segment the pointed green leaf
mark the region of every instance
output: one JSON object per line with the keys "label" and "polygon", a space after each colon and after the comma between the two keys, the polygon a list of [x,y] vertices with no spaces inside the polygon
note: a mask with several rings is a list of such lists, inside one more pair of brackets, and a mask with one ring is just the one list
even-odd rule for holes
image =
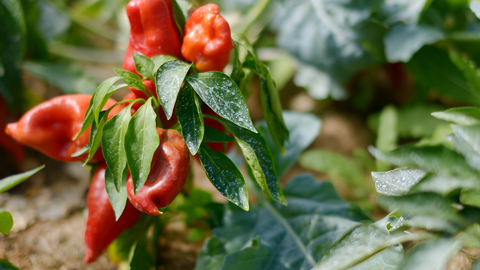
{"label": "pointed green leaf", "polygon": [[87,158],[84,164],[86,165],[94,156],[96,152],[100,146],[102,141],[102,136],[103,128],[107,120],[108,115],[110,111],[111,110],[106,110],[108,111],[101,111],[99,115],[99,119],[98,124],[93,122],[90,135],[90,143],[89,153]]}
{"label": "pointed green leaf", "polygon": [[172,117],[173,112],[179,91],[186,76],[192,65],[191,63],[186,63],[182,61],[178,60],[172,60],[164,63],[158,70],[156,76],[156,85],[158,97],[168,119]]}
{"label": "pointed green leaf", "polygon": [[441,270],[446,269],[449,261],[452,256],[462,248],[462,245],[460,240],[452,238],[453,239],[441,239],[434,241],[429,241],[418,246],[412,251],[408,255],[405,259],[401,267],[398,268],[398,270]]}
{"label": "pointed green leaf", "polygon": [[141,77],[138,75],[130,71],[117,68],[113,68],[114,71],[119,77],[128,78],[139,80],[141,80]]}
{"label": "pointed green leaf", "polygon": [[[12,228],[14,223],[12,215],[8,212],[3,210],[4,209],[0,209],[0,233],[5,234],[5,235],[9,234]],[[0,269],[2,269],[1,266]]]}
{"label": "pointed green leaf", "polygon": [[426,173],[422,170],[410,168],[403,168],[385,172],[372,172],[371,174],[374,181],[376,189],[378,193],[390,196],[399,196],[407,194],[413,186],[426,176]]}
{"label": "pointed green leaf", "polygon": [[[84,119],[84,121],[80,130],[76,136],[72,139],[74,140],[76,139],[87,130],[94,121],[95,118],[94,113],[94,100],[95,92],[90,101],[89,106],[86,112]],[[107,92],[107,97],[104,101],[105,103],[103,103],[102,107],[103,107],[107,101],[115,91],[122,88],[127,86],[126,84],[122,84],[120,85],[112,86]]]}
{"label": "pointed green leaf", "polygon": [[90,144],[87,144],[86,146],[80,149],[71,155],[71,157],[78,157],[86,153],[90,150]]}
{"label": "pointed green leaf", "polygon": [[147,57],[140,54],[134,53],[133,52],[133,57],[135,64],[135,65],[137,72],[145,78],[152,79],[150,80],[154,81],[154,77],[153,74],[154,74],[156,70],[154,70],[155,66],[154,62],[150,59]]}
{"label": "pointed green leaf", "polygon": [[257,132],[251,120],[247,106],[243,96],[240,90],[233,80],[226,74],[219,72],[208,72],[187,76],[186,81],[190,83],[200,98],[215,112],[222,117],[231,121],[237,125],[256,133]]}
{"label": "pointed green leaf", "polygon": [[[98,124],[100,111],[102,110],[106,103],[113,93],[112,91],[109,91],[115,83],[123,78],[120,77],[113,77],[106,80],[99,85],[95,91],[92,97],[91,103],[92,113],[96,123]],[[85,131],[91,123],[87,124],[89,117],[89,112],[87,108],[85,120],[80,133],[83,133],[84,128],[85,124],[86,126]]]}
{"label": "pointed green leaf", "polygon": [[261,97],[263,109],[265,120],[270,131],[272,138],[275,143],[281,150],[283,152],[285,148],[285,144],[289,138],[289,132],[286,126],[283,118],[281,105],[277,90],[274,82],[270,74],[268,67],[262,63],[260,63],[260,68],[261,74],[260,78],[261,82]]}
{"label": "pointed green leaf", "polygon": [[187,82],[178,96],[178,104],[176,110],[176,114],[179,122],[182,128],[182,131],[185,142],[191,154],[195,156],[202,142],[204,135],[204,124],[200,104],[191,86]]}
{"label": "pointed green leaf", "polygon": [[103,155],[108,166],[109,170],[112,175],[115,186],[117,191],[120,191],[124,170],[126,168],[127,160],[125,145],[125,137],[131,118],[131,108],[134,103],[132,102],[119,113],[106,122],[103,129],[102,140],[102,147]]}
{"label": "pointed green leaf", "polygon": [[439,119],[447,121],[460,125],[471,125],[480,124],[480,108],[476,107],[461,107],[459,108],[454,108],[441,112],[435,112],[431,115]]}
{"label": "pointed green leaf", "polygon": [[166,62],[175,60],[179,60],[177,58],[169,55],[160,55],[152,57],[152,61],[153,61],[155,65],[154,69],[155,73],[157,72],[161,65],[162,65]]}
{"label": "pointed green leaf", "polygon": [[149,98],[144,105],[140,107],[130,121],[125,138],[125,147],[127,158],[127,162],[133,181],[135,193],[137,193],[144,184],[149,174],[154,153],[159,145],[159,138],[156,129],[156,114],[152,107],[152,98]]}
{"label": "pointed green leaf", "polygon": [[241,128],[227,121],[223,121],[229,127],[242,151],[245,158],[251,169],[255,179],[265,193],[279,203],[286,204],[286,202],[275,170],[274,163],[270,150],[264,138],[258,133],[254,133],[246,129]]}
{"label": "pointed green leaf", "polygon": [[27,179],[37,172],[39,171],[45,167],[45,165],[41,166],[26,172],[14,175],[4,178],[0,180],[0,193],[4,192],[14,187]]}
{"label": "pointed green leaf", "polygon": [[208,126],[204,126],[205,132],[203,140],[205,142],[231,142],[235,141],[235,139],[216,129],[212,127]]}
{"label": "pointed green leaf", "polygon": [[183,37],[183,30],[185,26],[186,22],[185,16],[181,9],[176,0],[172,0],[172,5],[173,15],[177,28],[179,32],[179,36],[182,37]]}
{"label": "pointed green leaf", "polygon": [[127,177],[128,171],[126,167],[122,175],[120,186],[117,191],[116,182],[115,184],[114,179],[109,167],[107,167],[105,173],[105,185],[108,196],[115,213],[116,221],[118,221],[122,214],[125,208],[127,199],[127,194],[126,187]]}
{"label": "pointed green leaf", "polygon": [[246,184],[242,174],[233,162],[221,152],[210,150],[207,146],[202,144],[198,152],[201,163],[208,177],[217,190],[229,200],[241,208],[247,211],[249,210],[248,193]]}

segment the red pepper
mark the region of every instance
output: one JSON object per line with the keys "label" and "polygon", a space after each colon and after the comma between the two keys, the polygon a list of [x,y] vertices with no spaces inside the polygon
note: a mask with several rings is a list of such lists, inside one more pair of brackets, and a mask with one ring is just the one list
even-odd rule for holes
{"label": "red pepper", "polygon": [[3,128],[0,132],[0,146],[8,152],[14,159],[17,164],[22,163],[25,157],[24,148],[5,133],[5,127],[11,115],[8,106],[2,98],[0,98],[0,128]]}
{"label": "red pepper", "polygon": [[126,9],[131,27],[130,37],[126,55],[124,60],[123,69],[137,73],[132,54],[134,52],[146,56],[150,58],[157,55],[171,55],[181,59],[181,42],[174,18],[171,0],[131,0],[128,4]]}
{"label": "red pepper", "polygon": [[234,46],[231,37],[230,27],[225,19],[219,15],[219,7],[213,4],[208,4],[197,9],[191,16],[186,23],[184,31],[184,35],[182,48],[182,54],[185,59],[195,62],[195,66],[200,72],[213,71],[222,71],[228,63],[229,59],[230,53]]}
{"label": "red pepper", "polygon": [[87,196],[87,201],[88,215],[84,239],[86,246],[86,250],[84,260],[87,264],[93,262],[108,246],[113,240],[125,230],[132,226],[139,220],[141,213],[131,205],[128,200],[123,213],[117,222],[115,219],[115,214],[107,194],[105,186],[105,176],[106,164],[101,164],[96,170],[93,176]]}
{"label": "red pepper", "polygon": [[150,173],[143,187],[134,196],[133,180],[129,174],[127,182],[127,192],[129,200],[138,210],[151,215],[156,215],[160,214],[159,208],[168,206],[175,198],[185,185],[190,169],[190,163],[189,152],[182,136],[177,131],[170,129],[166,129],[156,128],[160,139],[160,144],[154,154]]}
{"label": "red pepper", "polygon": [[[8,124],[6,130],[7,134],[19,143],[33,148],[55,159],[66,162],[83,161],[87,158],[87,153],[78,157],[71,157],[71,155],[83,148],[89,143],[90,135],[90,128],[75,140],[72,140],[80,130],[92,95],[73,94],[55,97],[38,105],[23,115],[19,121],[15,123]],[[102,152],[98,150],[91,162],[103,160]],[[122,107],[116,107],[108,114],[108,120],[120,111]],[[108,109],[116,103],[114,99],[109,99],[103,109]]]}

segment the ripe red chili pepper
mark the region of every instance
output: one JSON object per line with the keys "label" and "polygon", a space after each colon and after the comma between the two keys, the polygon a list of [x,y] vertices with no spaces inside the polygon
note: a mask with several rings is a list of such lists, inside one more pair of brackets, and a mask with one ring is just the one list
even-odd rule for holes
{"label": "ripe red chili pepper", "polygon": [[182,136],[177,131],[170,129],[166,129],[156,128],[160,139],[160,144],[154,154],[150,173],[143,187],[134,196],[134,187],[132,178],[129,176],[127,182],[127,190],[128,198],[135,208],[145,213],[152,215],[156,215],[160,214],[159,208],[168,206],[175,198],[185,185],[190,169],[190,163],[189,152]]}
{"label": "ripe red chili pepper", "polygon": [[7,105],[4,100],[0,97],[0,128],[3,128],[0,132],[0,146],[8,152],[14,159],[17,164],[20,164],[24,159],[25,154],[24,152],[24,148],[5,133],[5,128],[11,114]]}
{"label": "ripe red chili pepper", "polygon": [[185,59],[195,62],[195,66],[200,72],[213,71],[223,71],[229,60],[230,53],[234,46],[231,37],[230,27],[225,19],[219,15],[219,7],[213,4],[208,4],[197,9],[191,16],[186,23],[184,31],[184,35],[182,48],[182,54]]}
{"label": "ripe red chili pepper", "polygon": [[174,19],[171,0],[133,0],[128,3],[126,10],[131,27],[130,37],[126,55],[124,60],[123,69],[137,73],[132,54],[134,52],[146,56],[150,58],[157,55],[171,55],[181,59],[181,42]]}
{"label": "ripe red chili pepper", "polygon": [[87,263],[93,262],[108,246],[118,235],[136,223],[142,214],[128,202],[128,200],[123,213],[117,222],[115,219],[115,214],[107,194],[105,186],[105,176],[106,164],[101,164],[96,170],[93,176],[87,196],[87,201],[88,215],[84,239],[86,246],[86,250],[84,260]]}
{"label": "ripe red chili pepper", "polygon": [[[72,140],[80,130],[92,95],[73,94],[55,97],[38,105],[23,115],[19,121],[15,123],[8,124],[6,130],[7,134],[19,143],[33,148],[55,159],[66,162],[83,161],[87,158],[87,153],[78,157],[71,157],[71,155],[83,148],[89,143],[90,137],[90,128],[75,140]],[[102,152],[98,150],[92,160],[93,162],[103,160]],[[108,117],[109,119],[120,111],[121,107],[116,107],[110,111]],[[109,99],[103,109],[108,109],[116,103],[114,99]]]}

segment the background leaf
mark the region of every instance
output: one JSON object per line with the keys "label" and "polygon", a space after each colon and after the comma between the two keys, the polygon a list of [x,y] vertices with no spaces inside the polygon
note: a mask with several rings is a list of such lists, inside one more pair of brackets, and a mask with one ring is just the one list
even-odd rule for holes
{"label": "background leaf", "polygon": [[372,172],[372,177],[375,182],[376,189],[378,193],[390,196],[399,196],[407,194],[413,186],[426,176],[426,174],[423,170],[408,168],[403,168],[385,172]]}
{"label": "background leaf", "polygon": [[12,228],[14,223],[12,215],[8,212],[3,210],[4,209],[0,209],[0,233],[5,234],[5,235],[9,234]]}
{"label": "background leaf", "polygon": [[419,246],[407,256],[402,266],[397,269],[404,270],[421,270],[425,269],[438,270],[445,269],[449,260],[461,247],[460,241],[453,239],[442,239],[440,240],[427,242]]}
{"label": "background leaf", "polygon": [[34,174],[39,171],[45,167],[45,165],[41,166],[26,172],[14,175],[4,178],[0,180],[0,193],[4,192],[12,188],[21,183],[30,177]]}

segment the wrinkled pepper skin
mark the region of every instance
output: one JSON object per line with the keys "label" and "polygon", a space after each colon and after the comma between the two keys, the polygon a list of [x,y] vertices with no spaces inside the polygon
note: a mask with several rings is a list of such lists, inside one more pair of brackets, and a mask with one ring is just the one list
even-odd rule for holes
{"label": "wrinkled pepper skin", "polygon": [[222,71],[228,63],[229,59],[230,53],[234,46],[232,41],[230,28],[226,20],[219,15],[219,8],[214,4],[209,4],[196,9],[186,23],[184,31],[184,35],[182,48],[182,54],[185,59],[195,62],[195,66],[200,72],[215,71]]}
{"label": "wrinkled pepper skin", "polygon": [[25,152],[23,147],[6,134],[5,129],[7,123],[11,115],[8,106],[4,100],[0,97],[0,128],[3,128],[0,132],[0,147],[7,151],[14,159],[17,164],[22,163],[25,157]]}
{"label": "wrinkled pepper skin", "polygon": [[118,221],[115,221],[115,214],[108,197],[105,186],[105,176],[106,164],[101,164],[96,170],[93,176],[87,196],[87,201],[88,215],[84,239],[86,246],[86,250],[84,260],[87,263],[91,263],[104,251],[113,240],[125,230],[132,226],[138,221],[141,216],[141,212],[136,209],[127,201],[125,209]]}
{"label": "wrinkled pepper skin", "polygon": [[[7,124],[6,133],[18,143],[31,147],[55,159],[66,162],[85,161],[87,157],[87,153],[78,157],[70,157],[89,143],[90,135],[90,128],[79,137],[72,141],[80,130],[92,96],[80,94],[74,94],[55,97],[36,106],[23,115],[19,121],[15,123]],[[95,155],[91,162],[104,160],[100,149]],[[116,106],[108,115],[109,119],[120,111],[122,107]],[[114,99],[109,99],[103,109],[108,109],[116,103]]]}
{"label": "wrinkled pepper skin", "polygon": [[135,67],[132,53],[134,52],[146,56],[150,58],[157,55],[171,55],[181,59],[181,42],[174,19],[171,0],[131,0],[128,4],[126,9],[131,27],[129,42],[123,66],[124,69],[138,74]]}
{"label": "wrinkled pepper skin", "polygon": [[132,178],[129,174],[127,181],[127,191],[128,197],[133,206],[143,212],[152,215],[156,215],[160,214],[159,208],[168,206],[175,198],[183,188],[187,180],[190,169],[190,163],[189,152],[181,134],[175,130],[157,128],[157,132],[160,140],[160,144],[154,154],[151,166],[151,171],[143,187],[134,196],[134,187]]}

